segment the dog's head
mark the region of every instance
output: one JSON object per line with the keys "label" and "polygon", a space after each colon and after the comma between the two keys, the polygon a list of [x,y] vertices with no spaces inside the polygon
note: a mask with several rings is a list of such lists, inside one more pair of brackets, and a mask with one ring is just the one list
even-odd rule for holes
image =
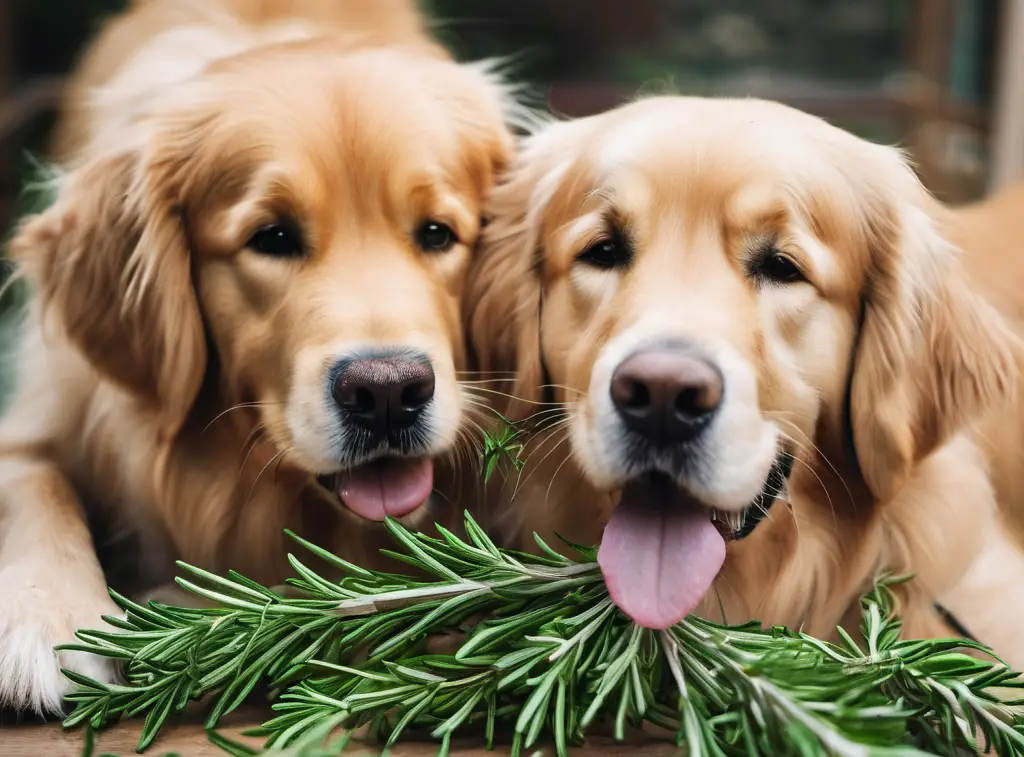
{"label": "dog's head", "polygon": [[483,251],[473,269],[466,311],[473,345],[485,370],[517,372],[518,414],[525,415],[546,382],[569,411],[572,455],[590,485],[622,495],[605,531],[599,556],[614,598],[640,623],[666,627],[696,607],[724,562],[726,539],[746,534],[784,487],[795,457],[815,455],[820,447],[852,452],[863,481],[878,501],[896,493],[916,462],[927,456],[1007,388],[1011,367],[1007,332],[1000,319],[966,287],[954,251],[941,235],[936,206],[897,151],[862,141],[809,115],[768,102],[655,97],[585,120],[555,124],[532,138],[508,181],[495,191]]}
{"label": "dog's head", "polygon": [[221,62],[170,91],[137,120],[117,149],[91,157],[66,178],[54,207],[24,225],[12,247],[37,287],[44,307],[97,369],[152,407],[169,437],[196,419],[192,408],[205,381],[224,404],[250,403],[284,463],[318,475],[354,512],[371,519],[407,513],[425,501],[432,487],[431,460],[452,447],[463,420],[463,400],[456,377],[465,356],[459,314],[464,275],[480,229],[482,199],[511,153],[511,137],[504,124],[500,89],[482,67],[457,65],[432,48],[344,50],[326,39],[262,48]]}

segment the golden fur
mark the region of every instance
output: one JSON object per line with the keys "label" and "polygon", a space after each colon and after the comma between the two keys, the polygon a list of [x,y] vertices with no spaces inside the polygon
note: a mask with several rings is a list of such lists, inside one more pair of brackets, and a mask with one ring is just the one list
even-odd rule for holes
{"label": "golden fur", "polygon": [[[0,704],[53,711],[67,687],[58,665],[110,680],[108,662],[51,650],[116,611],[96,552],[112,552],[135,590],[166,580],[175,557],[216,570],[235,569],[263,582],[281,581],[286,547],[281,530],[289,525],[356,559],[367,559],[380,535],[347,512],[312,477],[338,464],[323,374],[354,345],[409,345],[430,357],[436,377],[429,453],[444,459],[463,430],[466,396],[456,378],[465,358],[459,314],[464,275],[479,229],[483,197],[511,154],[502,88],[481,65],[457,65],[427,38],[411,3],[322,0],[148,0],[113,22],[92,50],[75,85],[61,141],[70,165],[53,207],[23,223],[11,248],[35,294],[20,347],[20,387],[0,429]],[[302,258],[274,258],[246,248],[254,230],[283,216],[296,220],[308,245]],[[445,253],[426,253],[415,246],[412,233],[427,219],[439,219],[454,229],[459,241]],[[123,535],[138,544],[138,556],[128,552]]]}
{"label": "golden fur", "polygon": [[100,37],[85,52],[64,95],[63,115],[54,132],[53,153],[61,160],[73,159],[90,141],[110,131],[112,123],[133,115],[133,98],[161,95],[161,87],[202,69],[207,63],[260,44],[312,37],[325,32],[347,45],[380,43],[392,45],[429,45],[423,21],[411,0],[177,0],[136,0],[129,11],[112,18],[104,27]]}
{"label": "golden fur", "polygon": [[[1024,551],[1024,437],[1024,383],[1024,363],[1018,354],[1017,385],[1012,395],[981,418],[972,428],[972,439],[984,454],[991,483],[999,509],[997,518],[984,524],[982,551],[970,570],[959,582],[954,593],[943,598],[946,603],[957,610],[974,633],[998,647],[998,641],[1012,633],[1016,615],[1004,612],[1016,602],[1021,583],[1021,555]],[[963,250],[965,271],[972,286],[997,308],[1017,336],[1024,337],[1024,254],[1021,241],[1024,237],[1024,182],[1017,182],[981,202],[948,213],[946,227],[949,237]],[[1023,666],[1018,646],[1012,658],[1018,668]],[[994,612],[992,608],[1003,608],[1003,613]]]}
{"label": "golden fur", "polygon": [[[857,599],[880,571],[917,574],[899,590],[908,635],[950,635],[934,604],[941,602],[1013,664],[1024,665],[1024,555],[1001,526],[983,451],[972,436],[972,421],[1012,400],[1022,347],[995,309],[968,284],[946,211],[928,195],[897,151],[865,142],[804,113],[768,102],[665,97],[646,99],[591,118],[552,124],[529,139],[507,181],[493,192],[482,250],[471,270],[465,313],[473,350],[483,369],[516,379],[503,387],[518,398],[505,409],[520,418],[539,410],[553,426],[530,443],[523,475],[505,484],[506,530],[556,532],[582,543],[597,543],[625,480],[608,398],[610,369],[636,346],[660,339],[688,339],[721,357],[729,424],[717,423],[705,432],[716,445],[701,458],[703,499],[728,512],[744,508],[760,488],[778,444],[789,443],[797,459],[784,497],[746,540],[729,542],[725,565],[698,611],[731,622],[759,619],[825,636],[857,610]],[[797,264],[806,281],[758,283],[745,268],[753,250],[767,238]],[[619,270],[599,270],[576,259],[588,246],[624,228],[632,242],[632,261]],[[1002,446],[1019,478],[1020,412],[999,417],[1016,441]],[[997,304],[1020,307],[1019,287]],[[543,405],[545,384],[556,406]]]}

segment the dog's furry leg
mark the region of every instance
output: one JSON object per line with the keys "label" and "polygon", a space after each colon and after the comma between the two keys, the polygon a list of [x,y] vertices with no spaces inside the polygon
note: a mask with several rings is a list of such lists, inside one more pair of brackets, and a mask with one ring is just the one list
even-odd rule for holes
{"label": "dog's furry leg", "polygon": [[54,646],[74,642],[76,629],[100,627],[102,614],[116,615],[120,612],[107,593],[104,575],[96,557],[83,508],[65,477],[54,464],[38,459],[8,457],[0,460],[0,705],[43,713],[60,712],[63,697],[72,686],[59,670],[67,668],[102,682],[112,682],[117,674],[113,661],[79,652],[54,652]]}

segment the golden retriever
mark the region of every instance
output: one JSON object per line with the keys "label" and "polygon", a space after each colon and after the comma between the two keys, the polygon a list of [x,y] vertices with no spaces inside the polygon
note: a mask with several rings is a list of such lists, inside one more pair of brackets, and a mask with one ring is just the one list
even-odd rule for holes
{"label": "golden retriever", "polygon": [[753,100],[652,97],[587,119],[553,123],[530,138],[506,180],[492,194],[482,248],[470,270],[465,312],[473,352],[485,372],[514,372],[512,416],[540,418],[522,475],[505,483],[506,527],[600,544],[599,559],[614,600],[640,624],[663,628],[691,612],[735,622],[757,619],[826,635],[858,616],[858,598],[880,572],[917,574],[899,590],[908,635],[950,635],[939,601],[999,652],[1024,666],[1024,557],[1004,532],[972,421],[1010,397],[1018,375],[1021,345],[994,308],[970,286],[948,232],[947,211],[928,195],[898,151],[861,140],[816,118],[779,104]]}
{"label": "golden retriever", "polygon": [[20,347],[20,386],[0,433],[0,704],[55,711],[66,688],[60,665],[108,681],[114,673],[106,661],[52,650],[117,609],[108,597],[100,554],[111,539],[129,535],[138,555],[116,540],[112,551],[135,584],[164,581],[175,557],[216,570],[233,568],[263,582],[281,580],[286,548],[281,529],[289,525],[356,559],[366,559],[382,529],[359,524],[414,512],[432,494],[435,461],[452,454],[466,417],[467,397],[456,377],[466,359],[459,305],[466,269],[480,229],[482,199],[513,150],[505,89],[485,65],[458,65],[426,37],[410,4],[403,2],[192,2],[149,0],[116,21],[87,60],[85,79],[103,87],[77,103],[68,132],[70,171],[60,180],[56,203],[21,226],[11,250],[35,293]]}

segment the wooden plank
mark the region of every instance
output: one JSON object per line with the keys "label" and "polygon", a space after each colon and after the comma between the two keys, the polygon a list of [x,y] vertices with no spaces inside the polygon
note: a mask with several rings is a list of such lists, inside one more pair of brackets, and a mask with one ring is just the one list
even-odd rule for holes
{"label": "wooden plank", "polygon": [[[78,757],[82,754],[83,736],[81,731],[63,731],[57,723],[15,726],[7,725],[0,726],[0,753],[5,757]],[[158,757],[174,752],[184,757],[224,757],[225,753],[209,744],[202,726],[202,712],[193,710],[184,722],[168,726],[146,754]],[[593,737],[586,746],[570,750],[573,757],[682,757],[686,752],[668,743],[633,734],[624,743],[617,743],[606,736]],[[141,726],[137,720],[99,733],[94,754],[110,753],[126,757],[134,753]],[[260,741],[240,736],[240,732],[266,719],[270,710],[255,706],[248,706],[226,718],[221,733],[257,747]],[[496,746],[495,751],[489,752],[483,748],[482,737],[469,737],[453,742],[452,757],[500,757],[509,753],[509,740]],[[407,742],[395,747],[389,752],[394,757],[433,757],[437,749],[437,743],[421,742]],[[362,746],[354,744],[343,753],[348,757],[368,757],[381,754],[381,746],[369,744]],[[544,755],[551,755],[554,751],[550,745],[541,745]],[[528,750],[523,754],[533,754],[534,750]]]}
{"label": "wooden plank", "polygon": [[1000,28],[993,122],[990,146],[990,182],[988,190],[994,192],[1024,177],[1024,4],[1017,0],[1004,0],[1000,5]]}
{"label": "wooden plank", "polygon": [[910,116],[908,120],[908,142],[919,174],[925,185],[943,199],[954,199],[959,189],[942,170],[940,154],[946,127],[944,123],[942,109],[948,98],[948,82],[951,48],[955,15],[954,0],[917,0],[910,30],[908,56],[911,68],[919,76],[921,84],[910,107]]}

